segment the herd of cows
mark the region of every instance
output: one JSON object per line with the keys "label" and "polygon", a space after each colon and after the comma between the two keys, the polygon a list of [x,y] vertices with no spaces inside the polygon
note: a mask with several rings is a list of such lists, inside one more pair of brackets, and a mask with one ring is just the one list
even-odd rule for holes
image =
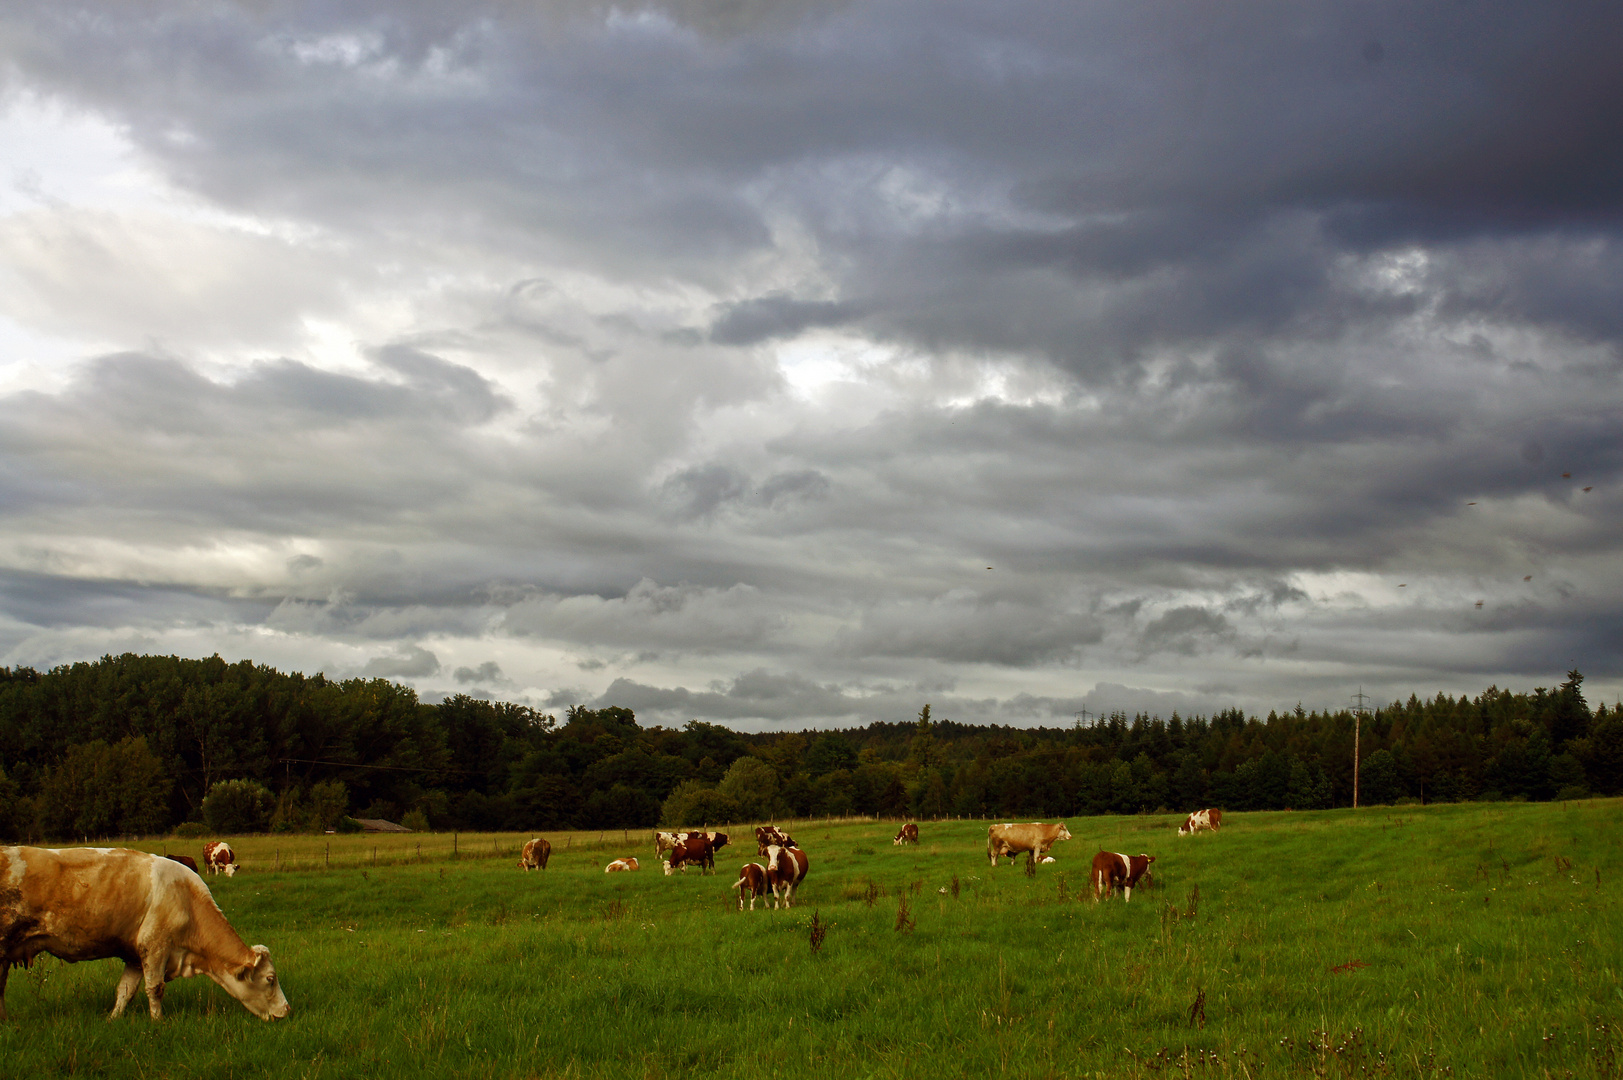
{"label": "herd of cows", "polygon": [[[46,849],[16,846],[0,848],[0,1021],[6,1020],[4,993],[11,966],[27,966],[43,952],[67,962],[114,958],[125,961],[111,1016],[119,1017],[143,983],[153,1019],[161,1018],[165,983],[176,978],[205,974],[262,1020],[280,1019],[292,1013],[265,945],[247,946],[225,918],[191,857],[107,848]],[[745,863],[731,889],[738,893],[738,910],[770,895],[769,907],[789,907],[809,868],[808,857],[791,836],[771,824],[754,829],[760,862]],[[991,824],[986,849],[992,865],[1024,853],[1034,862],[1054,862],[1049,850],[1072,837],[1065,823]],[[725,832],[656,832],[655,853],[667,876],[691,866],[713,873],[716,852],[731,842]],[[1120,890],[1126,902],[1140,881],[1148,881],[1155,856],[1100,852],[1094,856],[1090,876],[1096,900]],[[239,866],[228,843],[212,840],[203,846],[203,871],[234,876]],[[545,870],[552,848],[546,838],[533,838],[522,846],[519,867]],[[1222,828],[1222,810],[1206,809],[1190,814],[1178,830],[1180,836]],[[920,843],[918,825],[907,822],[893,840],[896,845]],[[604,872],[638,871],[635,856],[610,861]]]}

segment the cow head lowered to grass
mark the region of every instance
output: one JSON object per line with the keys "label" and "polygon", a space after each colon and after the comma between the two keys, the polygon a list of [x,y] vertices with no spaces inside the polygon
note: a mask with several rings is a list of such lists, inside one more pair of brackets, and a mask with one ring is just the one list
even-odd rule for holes
{"label": "cow head lowered to grass", "polygon": [[115,958],[125,961],[111,1016],[119,1017],[144,980],[151,1017],[161,1019],[165,983],[172,979],[205,974],[262,1020],[286,1018],[291,1011],[265,945],[247,946],[222,914],[200,877],[170,859],[128,849],[0,847],[0,1020],[5,1018],[3,994],[11,965],[27,965],[42,952],[68,962]]}

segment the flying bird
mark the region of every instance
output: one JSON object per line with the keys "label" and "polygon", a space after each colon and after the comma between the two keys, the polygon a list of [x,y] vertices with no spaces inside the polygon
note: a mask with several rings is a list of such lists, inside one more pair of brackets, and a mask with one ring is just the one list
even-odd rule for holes
{"label": "flying bird", "polygon": [[1467,505],[1477,505],[1477,501],[1471,501],[1466,504]]}
{"label": "flying bird", "polygon": [[1583,492],[1587,493],[1592,490],[1592,486],[1586,486],[1582,488]]}
{"label": "flying bird", "polygon": [[1525,575],[1523,581],[1527,582],[1532,580],[1532,575]]}
{"label": "flying bird", "polygon": [[1402,583],[1397,586],[1398,588],[1402,588],[1406,587],[1406,583]]}
{"label": "flying bird", "polygon": [[1569,472],[1565,472],[1561,474],[1564,479],[1570,479],[1572,474]]}
{"label": "flying bird", "polygon": [[1480,610],[1484,604],[1484,600],[1479,600],[1475,602],[1475,607]]}

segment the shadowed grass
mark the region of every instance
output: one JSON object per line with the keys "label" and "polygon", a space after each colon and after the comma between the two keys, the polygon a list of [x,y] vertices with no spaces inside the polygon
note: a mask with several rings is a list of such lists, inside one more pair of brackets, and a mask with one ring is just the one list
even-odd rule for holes
{"label": "shadowed grass", "polygon": [[[0,1055],[19,1075],[526,1076],[943,1076],[1005,1074],[1024,1076],[1620,1076],[1623,873],[1614,800],[1564,804],[1467,805],[1231,816],[1220,834],[1177,839],[1173,817],[1076,818],[1055,862],[1028,879],[1020,865],[987,866],[984,822],[923,823],[920,847],[892,847],[893,823],[796,824],[812,865],[795,910],[739,912],[729,886],[754,844],[724,848],[716,875],[602,874],[609,858],[632,853],[653,867],[647,834],[560,837],[544,874],[515,869],[520,836],[459,837],[453,862],[447,837],[421,838],[434,857],[415,862],[415,837],[332,837],[335,868],[270,870],[280,837],[234,839],[244,872],[209,884],[244,938],[271,946],[295,1015],[267,1026],[202,978],[171,983],[161,1025],[139,1015],[107,1023],[118,964],[61,965],[50,959],[12,976]],[[1156,854],[1156,886],[1102,905],[1088,900],[1087,865],[1099,849]],[[818,954],[808,943],[813,908],[828,929]],[[896,932],[898,901],[906,896],[913,930]]]}

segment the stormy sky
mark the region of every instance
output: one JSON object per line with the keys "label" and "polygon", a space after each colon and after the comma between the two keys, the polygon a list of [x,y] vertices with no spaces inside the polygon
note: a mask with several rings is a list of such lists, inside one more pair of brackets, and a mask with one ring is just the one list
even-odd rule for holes
{"label": "stormy sky", "polygon": [[909,720],[922,704],[962,722],[1068,725],[1082,712],[1342,707],[1360,687],[1377,699],[1553,684],[1580,667],[1592,702],[1618,698],[1623,674],[1623,7],[1607,3],[972,3],[896,0],[72,3],[0,4],[0,664],[43,667],[125,651],[251,659],[286,669],[398,679],[432,700],[460,692],[562,708],[622,704],[650,724],[698,719],[753,729]]}

